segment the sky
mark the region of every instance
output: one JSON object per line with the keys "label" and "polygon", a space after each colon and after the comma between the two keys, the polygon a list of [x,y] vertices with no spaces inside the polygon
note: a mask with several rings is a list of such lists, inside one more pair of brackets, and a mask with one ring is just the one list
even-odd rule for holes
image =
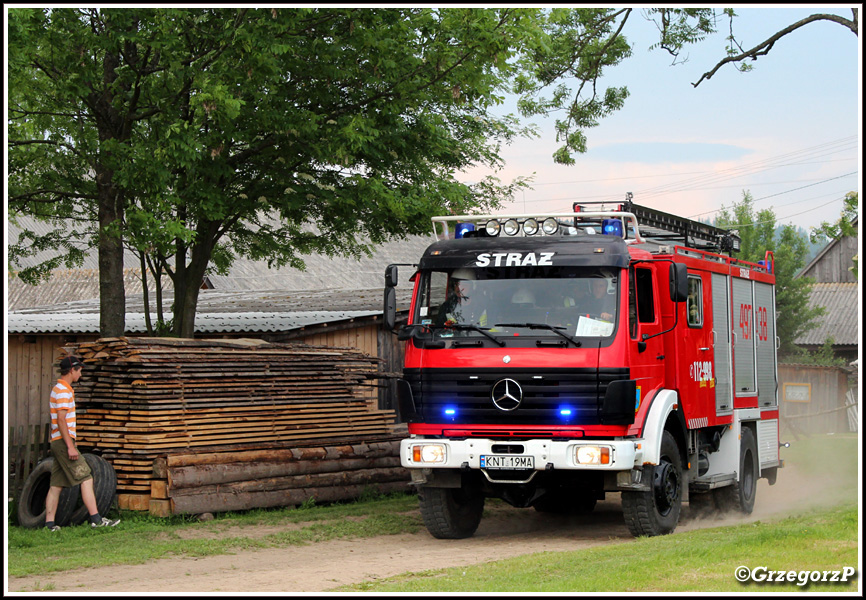
{"label": "sky", "polygon": [[[553,128],[554,118],[529,118],[541,131],[541,137],[502,148],[505,167],[494,174],[504,182],[534,174],[533,184],[497,213],[570,211],[574,201],[622,201],[630,191],[635,203],[686,217],[712,220],[723,205],[729,208],[749,192],[755,200],[755,211],[772,207],[778,224],[790,223],[805,229],[840,217],[845,193],[862,188],[862,118],[861,45],[858,37],[843,25],[822,21],[809,24],[778,40],[769,54],[755,61],[751,72],[741,73],[728,64],[696,88],[691,85],[724,58],[727,23],[720,24],[721,32],[685,50],[686,63],[673,66],[668,52],[648,49],[657,39],[657,28],[636,10],[627,22],[626,37],[633,42],[633,55],[606,71],[599,88],[627,85],[630,93],[622,109],[601,120],[598,126],[587,131],[588,149],[573,166],[555,165],[551,156],[557,145]],[[783,28],[813,13],[833,13],[851,19],[850,6],[736,7],[735,34],[744,48],[751,48]],[[468,182],[490,172],[476,169],[465,174]],[[502,112],[516,111],[516,105],[508,101]]]}

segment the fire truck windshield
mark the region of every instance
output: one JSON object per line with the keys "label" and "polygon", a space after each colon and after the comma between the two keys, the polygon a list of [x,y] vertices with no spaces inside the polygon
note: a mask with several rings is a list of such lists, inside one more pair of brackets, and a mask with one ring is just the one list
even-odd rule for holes
{"label": "fire truck windshield", "polygon": [[616,270],[597,268],[559,267],[533,267],[491,268],[465,268],[422,271],[413,320],[414,324],[427,326],[445,336],[464,337],[481,337],[486,331],[499,339],[514,335],[544,337],[604,337],[613,335],[617,319],[618,293]]}

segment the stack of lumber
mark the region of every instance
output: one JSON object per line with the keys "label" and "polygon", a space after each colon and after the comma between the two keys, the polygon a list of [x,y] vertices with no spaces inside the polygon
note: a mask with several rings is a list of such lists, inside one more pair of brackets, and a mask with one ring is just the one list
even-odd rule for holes
{"label": "stack of lumber", "polygon": [[[283,454],[295,447],[318,446],[324,449],[334,444],[393,439],[394,412],[372,408],[370,391],[380,362],[356,349],[268,343],[260,340],[199,340],[168,338],[109,338],[68,346],[62,350],[82,357],[87,366],[75,389],[78,418],[78,445],[98,450],[116,469],[122,508],[149,507],[153,490],[161,501],[168,499],[163,490],[186,490],[186,496],[197,492],[171,485],[167,474],[154,465],[177,455],[221,454],[212,464],[244,463],[248,457],[244,452],[280,450]],[[235,480],[202,484],[208,486],[239,483]],[[149,498],[126,498],[124,494],[142,494]],[[395,469],[406,478],[398,460]]]}

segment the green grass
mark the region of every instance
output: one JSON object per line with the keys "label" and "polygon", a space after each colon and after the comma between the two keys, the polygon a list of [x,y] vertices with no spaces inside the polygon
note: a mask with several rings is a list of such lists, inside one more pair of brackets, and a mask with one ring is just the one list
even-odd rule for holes
{"label": "green grass", "polygon": [[804,588],[793,583],[777,584],[739,583],[734,576],[735,569],[742,565],[753,568],[765,566],[770,570],[841,570],[844,566],[858,566],[858,513],[856,507],[848,506],[787,518],[774,522],[762,522],[700,530],[654,538],[641,538],[623,543],[572,552],[544,552],[485,564],[408,574],[377,582],[343,587],[339,591],[388,592],[539,592],[729,592],[856,591],[858,584],[856,576],[847,583],[811,583]]}
{"label": "green grass", "polygon": [[[152,559],[180,556],[202,557],[260,548],[286,547],[340,538],[352,538],[418,532],[422,526],[419,515],[407,513],[417,509],[417,499],[414,495],[397,494],[370,500],[351,503],[266,510],[262,509],[219,515],[212,521],[203,522],[187,517],[158,518],[137,511],[121,511],[119,527],[92,530],[86,525],[63,528],[58,532],[10,527],[8,535],[8,576],[23,576],[89,567],[125,564],[140,564]],[[260,531],[262,526],[272,526],[275,531],[262,535],[252,535],[253,530]]]}

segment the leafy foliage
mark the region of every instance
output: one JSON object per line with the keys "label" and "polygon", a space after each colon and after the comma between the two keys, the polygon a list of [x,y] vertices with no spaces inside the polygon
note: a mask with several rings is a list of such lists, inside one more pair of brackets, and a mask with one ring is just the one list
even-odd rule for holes
{"label": "leafy foliage", "polygon": [[175,332],[191,337],[199,284],[209,268],[225,270],[236,255],[302,268],[305,253],[360,256],[382,241],[427,231],[430,215],[492,208],[526,183],[522,179],[505,185],[492,178],[470,186],[457,180],[456,174],[472,165],[501,166],[499,147],[531,132],[512,118],[491,116],[515,71],[514,56],[541,35],[542,12],[534,9],[88,9],[20,9],[10,11],[10,210],[14,214],[97,220],[100,247],[105,238],[121,239],[173,280]]}
{"label": "leafy foliage", "polygon": [[751,262],[766,260],[768,251],[773,251],[776,282],[776,329],[780,342],[779,354],[798,353],[799,349],[793,342],[799,337],[818,325],[818,320],[825,312],[824,307],[809,307],[809,292],[814,281],[810,278],[797,276],[804,266],[808,250],[806,238],[799,234],[793,225],[783,225],[777,236],[775,215],[772,209],[763,209],[755,212],[751,193],[744,192],[742,201],[733,205],[730,210],[724,207],[715,221],[715,226],[738,231],[741,238],[741,250],[737,258]]}

